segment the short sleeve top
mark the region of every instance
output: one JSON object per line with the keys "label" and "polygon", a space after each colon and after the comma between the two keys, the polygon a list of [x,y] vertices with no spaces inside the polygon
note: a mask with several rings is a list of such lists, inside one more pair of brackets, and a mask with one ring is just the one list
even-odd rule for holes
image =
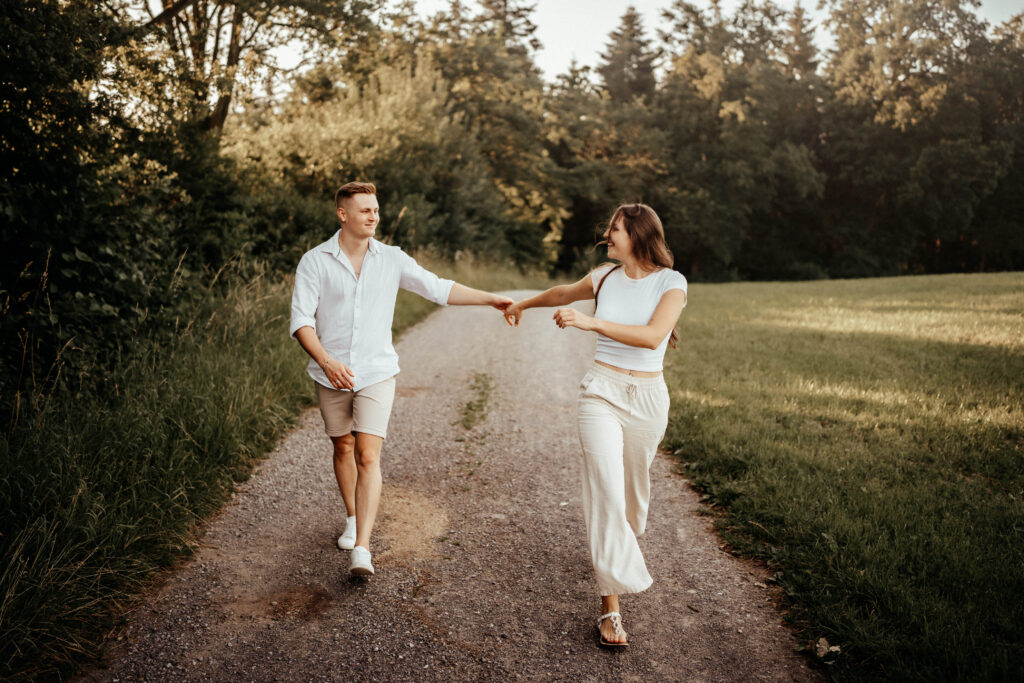
{"label": "short sleeve top", "polygon": [[[592,285],[596,293],[600,281],[607,273],[608,275],[600,289],[595,317],[601,320],[627,325],[647,325],[664,294],[674,288],[687,292],[687,281],[682,274],[670,268],[662,268],[639,279],[632,279],[626,275],[624,268],[619,267],[609,274],[614,265],[607,265],[595,269],[591,274]],[[599,334],[595,359],[624,369],[640,371],[660,371],[671,332],[668,333],[655,350],[631,346]]]}

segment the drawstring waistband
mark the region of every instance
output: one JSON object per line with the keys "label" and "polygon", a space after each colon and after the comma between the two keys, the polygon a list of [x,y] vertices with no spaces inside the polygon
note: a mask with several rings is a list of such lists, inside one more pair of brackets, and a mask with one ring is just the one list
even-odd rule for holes
{"label": "drawstring waistband", "polygon": [[657,387],[665,385],[662,374],[655,377],[643,377],[627,375],[615,371],[595,363],[587,370],[590,375],[602,377],[606,381],[625,389],[628,405],[622,406],[631,416],[634,412],[635,404],[639,399],[640,391],[653,391]]}
{"label": "drawstring waistband", "polygon": [[625,385],[635,387],[631,391],[636,391],[643,388],[658,386],[664,382],[664,377],[660,375],[653,377],[643,377],[627,375],[610,369],[596,363],[593,363],[588,369],[588,373],[595,376],[600,376],[620,385]]}

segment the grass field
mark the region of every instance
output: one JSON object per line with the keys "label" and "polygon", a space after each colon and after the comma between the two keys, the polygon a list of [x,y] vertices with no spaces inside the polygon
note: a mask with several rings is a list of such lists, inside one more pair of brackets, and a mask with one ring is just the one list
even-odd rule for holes
{"label": "grass field", "polygon": [[[189,321],[183,321],[172,344],[157,344],[138,339],[97,394],[41,393],[23,398],[21,415],[0,436],[0,588],[0,679],[67,676],[84,659],[97,654],[103,635],[156,570],[168,567],[192,553],[204,520],[222,505],[305,407],[313,403],[312,383],[304,371],[308,356],[287,335],[291,286],[290,280],[256,278],[198,309]],[[420,262],[442,275],[479,288],[518,288],[547,285],[544,276],[522,273],[508,264],[479,263],[467,257],[451,265],[425,255]],[[436,306],[404,291],[397,303],[394,330],[400,333]]]}
{"label": "grass field", "polygon": [[667,356],[672,411],[666,444],[676,451],[686,474],[706,493],[720,531],[737,551],[766,560],[791,601],[791,617],[806,642],[822,637],[842,649],[826,657],[825,670],[842,680],[1024,680],[1024,368],[1024,273],[789,283],[694,285],[680,324],[681,348]]}

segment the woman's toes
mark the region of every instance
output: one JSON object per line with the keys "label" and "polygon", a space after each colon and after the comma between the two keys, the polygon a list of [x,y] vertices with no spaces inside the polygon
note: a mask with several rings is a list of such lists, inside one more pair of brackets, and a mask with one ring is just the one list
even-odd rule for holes
{"label": "woman's toes", "polygon": [[611,620],[607,620],[602,625],[602,634],[605,640],[609,642],[627,642],[627,634],[624,629],[617,634]]}

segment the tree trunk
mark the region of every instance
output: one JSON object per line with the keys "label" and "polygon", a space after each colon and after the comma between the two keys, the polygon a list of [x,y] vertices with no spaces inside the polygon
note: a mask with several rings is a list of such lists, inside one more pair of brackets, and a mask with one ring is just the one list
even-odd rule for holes
{"label": "tree trunk", "polygon": [[[235,79],[234,73],[232,73],[231,84],[226,92],[220,95],[209,118],[208,128],[219,136],[222,130],[229,112]],[[240,46],[241,26],[244,16],[236,6],[232,22],[231,35],[226,65],[230,73],[237,67],[240,59],[241,48]]]}

